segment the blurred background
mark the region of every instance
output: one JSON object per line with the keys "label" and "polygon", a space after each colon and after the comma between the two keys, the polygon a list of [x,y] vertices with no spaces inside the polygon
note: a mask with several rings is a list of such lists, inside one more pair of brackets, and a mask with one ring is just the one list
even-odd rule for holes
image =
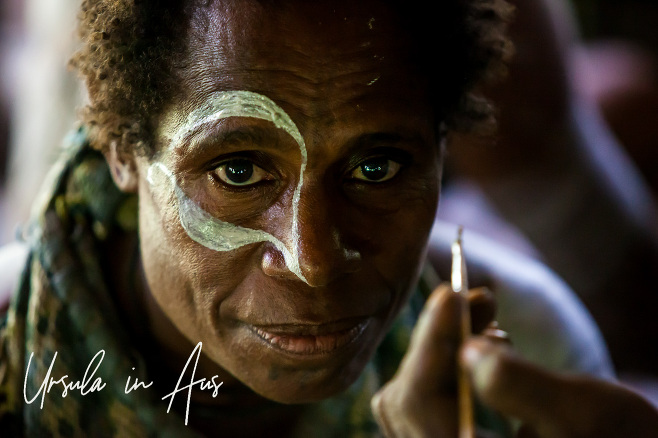
{"label": "blurred background", "polygon": [[31,204],[67,133],[74,125],[76,110],[82,101],[82,93],[74,74],[68,70],[67,63],[76,46],[75,21],[79,0],[1,0],[0,8],[0,244],[9,242],[15,238],[18,229],[28,218]]}
{"label": "blurred background", "polygon": [[627,382],[641,380],[643,389],[652,386],[640,375],[658,376],[658,223],[656,215],[657,165],[658,163],[658,2],[648,0],[511,0],[517,10],[510,31],[516,49],[505,81],[480,90],[494,102],[498,111],[498,130],[494,136],[453,134],[448,148],[447,175],[439,209],[439,218],[464,225],[543,261],[568,283],[592,313],[606,340],[617,369]]}

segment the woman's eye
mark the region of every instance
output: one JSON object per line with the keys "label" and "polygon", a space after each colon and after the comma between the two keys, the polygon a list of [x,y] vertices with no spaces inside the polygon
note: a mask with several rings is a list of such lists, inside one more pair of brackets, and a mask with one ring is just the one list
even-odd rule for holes
{"label": "woman's eye", "polygon": [[232,186],[249,186],[265,180],[272,180],[273,176],[249,160],[245,159],[233,159],[220,163],[214,171],[214,172],[221,181]]}
{"label": "woman's eye", "polygon": [[400,163],[384,157],[376,157],[363,162],[351,172],[350,178],[375,183],[387,181],[394,177],[399,171],[401,167]]}

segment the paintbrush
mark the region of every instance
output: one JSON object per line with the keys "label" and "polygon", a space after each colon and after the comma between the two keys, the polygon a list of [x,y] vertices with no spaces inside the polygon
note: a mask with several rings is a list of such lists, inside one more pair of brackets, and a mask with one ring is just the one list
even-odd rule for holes
{"label": "paintbrush", "polygon": [[[460,294],[463,298],[461,301],[461,311],[460,344],[463,344],[471,335],[471,327],[470,308],[468,302],[468,283],[466,267],[462,244],[463,227],[459,226],[456,239],[452,245],[452,256],[451,285],[454,292]],[[465,368],[459,362],[457,367],[458,391],[459,438],[474,438],[475,432],[473,409],[473,401],[470,378]]]}

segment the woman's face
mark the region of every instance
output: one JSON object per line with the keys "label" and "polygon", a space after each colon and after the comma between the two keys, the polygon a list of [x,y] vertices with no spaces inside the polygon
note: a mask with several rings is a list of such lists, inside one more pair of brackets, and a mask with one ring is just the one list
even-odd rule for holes
{"label": "woman's face", "polygon": [[169,105],[160,119],[157,154],[152,159],[138,158],[141,251],[148,287],[158,309],[150,318],[173,324],[189,343],[170,348],[189,353],[200,340],[206,356],[260,394],[281,402],[301,402],[322,399],[348,387],[358,376],[415,286],[438,200],[441,156],[426,81],[406,59],[409,45],[392,14],[374,2],[326,2],[294,2],[284,9],[249,1],[225,1],[194,12],[180,83],[184,95]]}

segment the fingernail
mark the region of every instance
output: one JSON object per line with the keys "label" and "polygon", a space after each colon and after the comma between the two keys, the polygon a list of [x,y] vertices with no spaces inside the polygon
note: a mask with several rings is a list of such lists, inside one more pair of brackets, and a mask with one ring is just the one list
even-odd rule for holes
{"label": "fingernail", "polygon": [[493,292],[488,287],[484,286],[476,288],[470,290],[469,292],[469,296],[480,296],[478,295],[484,296],[489,298],[493,298],[494,296]]}

